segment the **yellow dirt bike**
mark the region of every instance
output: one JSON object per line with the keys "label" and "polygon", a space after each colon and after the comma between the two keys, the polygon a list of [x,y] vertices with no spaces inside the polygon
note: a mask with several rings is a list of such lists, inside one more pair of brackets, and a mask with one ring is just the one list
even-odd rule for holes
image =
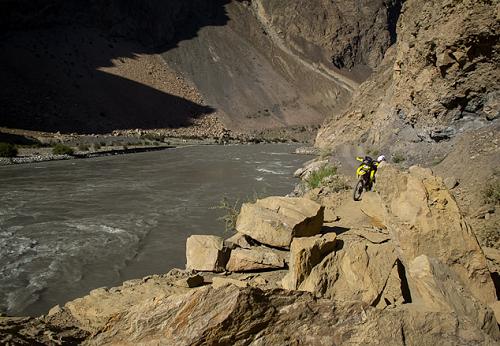
{"label": "yellow dirt bike", "polygon": [[357,160],[361,162],[360,166],[356,169],[356,174],[358,181],[354,189],[353,197],[355,201],[359,201],[364,190],[365,191],[371,191],[372,187],[375,180],[375,173],[377,169],[379,163],[368,156],[363,157],[356,157],[356,161]]}

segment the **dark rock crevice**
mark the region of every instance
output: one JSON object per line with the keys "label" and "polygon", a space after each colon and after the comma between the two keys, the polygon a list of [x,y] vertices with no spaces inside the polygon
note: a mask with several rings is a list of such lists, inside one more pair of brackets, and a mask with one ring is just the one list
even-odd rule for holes
{"label": "dark rock crevice", "polygon": [[390,43],[392,44],[396,43],[397,39],[397,27],[403,4],[404,0],[391,0],[386,3],[387,9],[387,19],[388,29],[390,37]]}
{"label": "dark rock crevice", "polygon": [[406,270],[402,262],[398,259],[396,262],[398,273],[401,283],[401,291],[404,301],[404,303],[411,303],[412,301],[411,293],[406,275]]}

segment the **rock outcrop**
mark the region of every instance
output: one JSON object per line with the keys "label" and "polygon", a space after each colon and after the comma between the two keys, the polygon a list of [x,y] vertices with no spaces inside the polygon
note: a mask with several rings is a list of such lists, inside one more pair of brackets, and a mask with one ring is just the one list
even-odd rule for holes
{"label": "rock outcrop", "polygon": [[261,243],[274,247],[285,248],[289,248],[293,238],[298,237],[312,236],[320,232],[323,222],[324,207],[315,202],[303,198],[281,197],[270,197],[259,200],[254,203],[245,203],[242,207],[236,223],[236,230],[241,233],[247,235]]}
{"label": "rock outcrop", "polygon": [[463,213],[473,218],[469,223],[482,246],[499,247],[498,227],[500,223],[499,213],[494,211],[496,206],[485,201],[484,190],[489,184],[498,182],[500,128],[499,115],[500,75],[498,71],[500,60],[500,34],[499,7],[497,2],[470,0],[422,1],[412,0],[404,2],[397,28],[397,41],[386,53],[376,72],[359,86],[345,112],[332,113],[331,118],[324,123],[317,136],[316,145],[339,156],[352,148],[352,152],[357,149],[363,153],[378,152],[385,154],[389,160],[407,167],[416,164],[433,167],[434,171],[445,178]]}
{"label": "rock outcrop", "polygon": [[[454,313],[462,320],[467,319],[496,339],[500,336],[494,315],[490,308],[497,306],[497,297],[493,280],[495,264],[491,263],[489,269],[485,257],[475,237],[443,180],[433,174],[431,170],[412,166],[406,174],[389,165],[381,165],[378,174],[377,193],[365,193],[359,207],[369,218],[374,229],[350,229],[338,236],[333,251],[312,267],[296,287],[285,280],[293,276],[293,242],[290,271],[283,281],[285,288],[304,290],[333,300],[340,305],[350,301],[362,301],[366,304],[383,309],[387,307],[410,303],[424,310]],[[489,257],[494,258],[493,251],[489,251]]]}
{"label": "rock outcrop", "polygon": [[382,222],[390,229],[392,239],[398,244],[401,259],[407,266],[416,256],[425,255],[438,259],[450,267],[462,281],[465,286],[469,288],[476,298],[487,304],[496,300],[495,288],[490,275],[485,257],[470,227],[462,215],[453,197],[446,188],[442,179],[433,175],[430,170],[417,167],[411,167],[409,173],[401,173],[393,166],[387,166],[380,169],[378,176],[379,182],[377,188],[381,201],[384,213]]}
{"label": "rock outcrop", "polygon": [[[192,275],[188,272],[173,269],[168,274],[152,276],[124,282],[122,286],[116,287],[110,289],[104,288],[95,289],[85,296],[66,303],[63,310],[56,315],[64,314],[68,313],[78,328],[88,333],[92,333],[103,327],[111,319],[143,301],[154,300],[158,297],[169,296],[175,294],[182,294],[188,292],[190,289],[186,287],[180,287],[175,284],[178,280],[187,278]],[[51,316],[55,319],[61,319],[57,316]]]}
{"label": "rock outcrop", "polygon": [[183,295],[173,296],[145,302],[132,308],[127,312],[118,316],[99,332],[86,341],[90,345],[109,345],[113,344],[134,345],[139,343],[183,345],[205,345],[220,344],[243,345],[253,344],[270,345],[293,344],[405,344],[417,345],[446,344],[478,344],[493,345],[495,342],[467,320],[461,320],[449,313],[420,310],[409,306],[384,311],[364,306],[359,303],[351,303],[339,309],[333,301],[313,298],[310,294],[277,290],[263,291],[253,288],[240,289],[231,285],[216,289],[206,288]]}
{"label": "rock outcrop", "polygon": [[385,292],[394,291],[398,295],[388,298],[388,303],[397,301],[401,304],[404,300],[398,275],[393,281],[393,270],[397,271],[398,259],[396,249],[393,242],[373,243],[365,238],[347,232],[338,236],[337,241],[343,245],[325,257],[319,264],[314,267],[299,287],[300,290],[309,291],[319,296],[326,297],[341,303],[348,301],[361,301],[366,304],[376,306]]}

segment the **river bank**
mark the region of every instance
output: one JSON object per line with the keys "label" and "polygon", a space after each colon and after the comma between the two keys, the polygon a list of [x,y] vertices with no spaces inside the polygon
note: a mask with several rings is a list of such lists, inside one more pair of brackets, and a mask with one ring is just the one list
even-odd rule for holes
{"label": "river bank", "polygon": [[56,155],[51,153],[52,149],[50,148],[44,148],[45,150],[38,149],[32,154],[26,154],[26,150],[23,150],[23,156],[21,156],[10,158],[0,158],[0,165],[25,164],[31,163],[53,161],[77,159],[86,159],[90,158],[110,156],[155,151],[157,151],[175,148],[175,146],[165,145],[158,145],[160,146],[148,147],[138,147],[115,149],[107,149],[96,151],[82,152],[78,152],[71,155]]}
{"label": "river bank", "polygon": [[[75,134],[67,134],[0,128],[0,142],[9,143],[16,146],[18,153],[16,157],[0,157],[0,165],[7,165],[62,160],[77,159],[163,150],[178,147],[197,145],[213,145],[273,143],[312,143],[317,129],[313,127],[296,127],[269,129],[252,133],[237,133],[215,126],[216,132],[212,127],[202,123],[199,130],[195,125],[186,128],[174,129],[140,130],[118,130],[108,134],[91,134],[87,135]],[[53,145],[62,144],[72,149],[73,155],[54,155],[53,150]]]}

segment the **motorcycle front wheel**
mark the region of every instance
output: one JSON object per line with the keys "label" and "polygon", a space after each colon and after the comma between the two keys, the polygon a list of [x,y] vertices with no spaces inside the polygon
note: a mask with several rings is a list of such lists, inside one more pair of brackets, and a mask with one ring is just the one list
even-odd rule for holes
{"label": "motorcycle front wheel", "polygon": [[353,197],[354,201],[359,201],[361,197],[361,195],[363,191],[364,185],[363,179],[359,179],[354,189]]}

